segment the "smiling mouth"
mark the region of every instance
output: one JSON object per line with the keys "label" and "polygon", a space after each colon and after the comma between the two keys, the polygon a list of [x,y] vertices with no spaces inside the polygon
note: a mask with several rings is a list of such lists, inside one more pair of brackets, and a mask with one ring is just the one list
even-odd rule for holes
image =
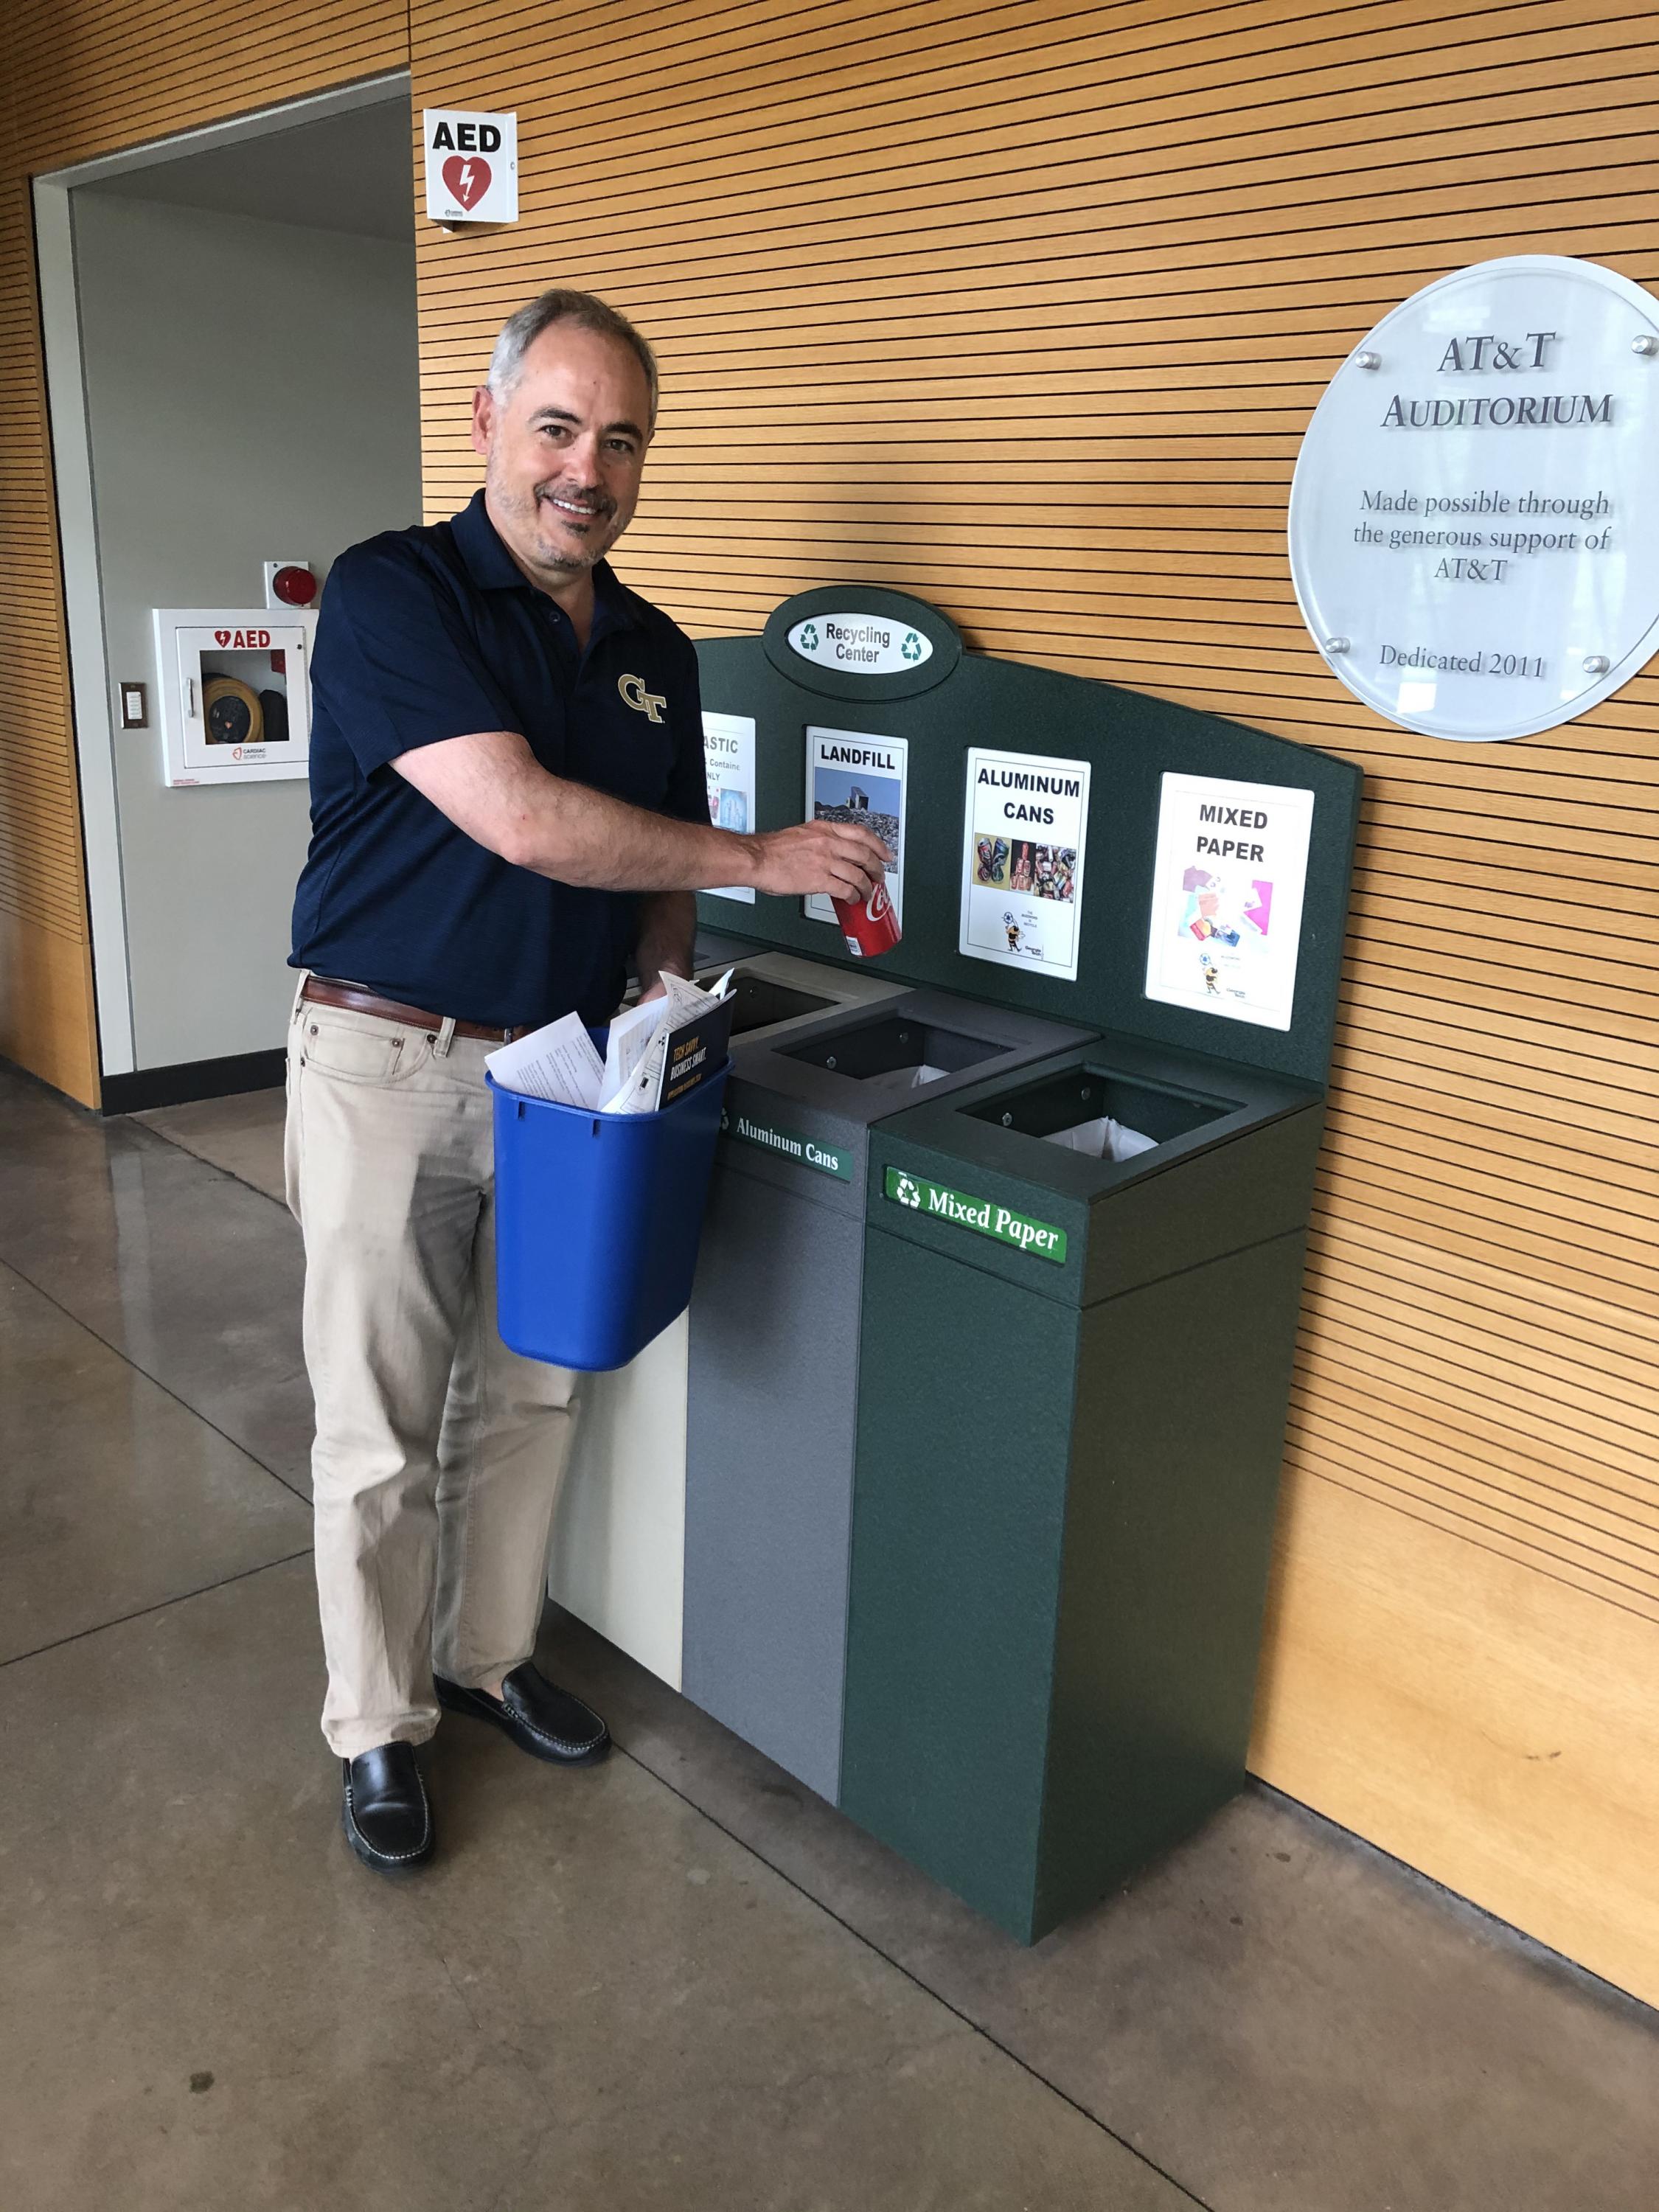
{"label": "smiling mouth", "polygon": [[565,500],[553,495],[538,494],[540,505],[550,507],[568,521],[574,523],[586,524],[602,520],[611,510],[607,505],[587,505]]}

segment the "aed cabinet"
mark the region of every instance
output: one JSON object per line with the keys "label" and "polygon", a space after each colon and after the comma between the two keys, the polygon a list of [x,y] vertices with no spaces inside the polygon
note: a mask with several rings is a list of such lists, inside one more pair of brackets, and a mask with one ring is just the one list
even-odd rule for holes
{"label": "aed cabinet", "polygon": [[311,718],[310,660],[317,617],[302,609],[155,609],[154,610],[157,705],[161,735],[163,780],[170,787],[282,781],[307,776]]}

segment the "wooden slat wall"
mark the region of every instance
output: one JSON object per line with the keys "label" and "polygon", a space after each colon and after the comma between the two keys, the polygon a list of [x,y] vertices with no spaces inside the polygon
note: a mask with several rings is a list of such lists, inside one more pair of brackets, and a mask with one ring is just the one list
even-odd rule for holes
{"label": "wooden slat wall", "polygon": [[76,787],[45,419],[41,395],[30,195],[19,155],[13,80],[0,77],[0,527],[7,553],[6,589],[0,592],[0,1052],[88,1103],[97,1098],[98,1068]]}
{"label": "wooden slat wall", "polygon": [[963,8],[957,0],[651,0],[623,15],[591,0],[415,0],[415,102],[518,109],[523,220],[500,234],[420,237],[425,453],[429,513],[451,513],[475,488],[465,402],[502,317],[547,282],[590,285],[639,318],[665,358],[666,408],[623,569],[698,634],[751,631],[787,592],[850,575],[903,586],[943,604],[977,647],[1161,692],[1348,755],[1370,777],[1330,1130],[1310,1275],[1255,1764],[1267,1778],[1632,1990],[1659,1991],[1659,1481],[1656,1481],[1656,1033],[1648,940],[1659,917],[1659,683],[1650,672],[1571,728],[1502,748],[1436,744],[1381,724],[1324,672],[1297,619],[1283,550],[1285,503],[1298,437],[1328,375],[1374,319],[1424,281],[1489,254],[1576,253],[1659,281],[1659,228],[1650,191],[1659,40],[1633,0],[1455,7],[1448,0],[1255,0],[1231,7],[1136,0],[1081,13],[1057,0]]}
{"label": "wooden slat wall", "polygon": [[0,74],[0,510],[6,551],[5,589],[0,592],[0,1052],[88,1104],[97,1103],[99,1067],[61,589],[34,270],[30,178],[42,172],[405,64],[408,37],[402,0],[357,0],[347,9],[314,0],[280,22],[228,0],[32,0],[8,13],[6,68]]}

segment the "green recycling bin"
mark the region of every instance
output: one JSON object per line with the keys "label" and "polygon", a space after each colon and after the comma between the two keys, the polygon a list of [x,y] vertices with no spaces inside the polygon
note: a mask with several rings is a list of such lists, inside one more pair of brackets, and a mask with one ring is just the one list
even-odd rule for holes
{"label": "green recycling bin", "polygon": [[1035,1941],[1198,1824],[1243,1783],[1322,1099],[1313,1084],[1126,1036],[1104,1041],[912,1107],[871,1132],[841,1786],[843,1810],[1022,1941]]}

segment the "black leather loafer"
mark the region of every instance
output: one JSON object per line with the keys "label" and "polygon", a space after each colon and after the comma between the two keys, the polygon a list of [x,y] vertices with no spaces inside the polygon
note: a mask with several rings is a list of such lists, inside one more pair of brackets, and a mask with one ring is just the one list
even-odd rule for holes
{"label": "black leather loafer", "polygon": [[590,1763],[604,1756],[611,1741],[605,1721],[579,1699],[550,1683],[526,1661],[505,1677],[501,1699],[434,1676],[434,1688],[440,1705],[448,1711],[482,1719],[499,1728],[531,1756],[568,1765]]}
{"label": "black leather loafer", "polygon": [[435,1843],[431,1813],[412,1745],[399,1741],[377,1747],[343,1764],[343,1827],[351,1849],[364,1863],[385,1874],[410,1872],[430,1857]]}

